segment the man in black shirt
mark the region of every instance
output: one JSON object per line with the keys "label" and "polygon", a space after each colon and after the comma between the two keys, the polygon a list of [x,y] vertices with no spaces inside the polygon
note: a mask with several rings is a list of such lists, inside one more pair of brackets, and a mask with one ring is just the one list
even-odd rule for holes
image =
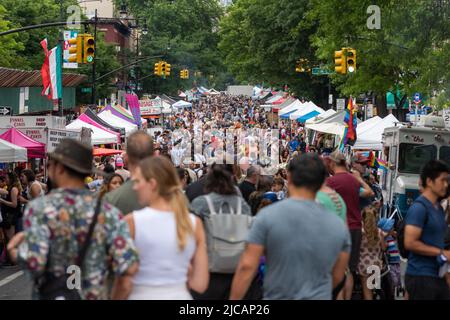
{"label": "man in black shirt", "polygon": [[256,186],[259,180],[260,172],[260,168],[256,166],[250,166],[247,171],[247,175],[245,180],[239,185],[239,188],[243,196],[243,197],[246,201],[248,204],[250,194],[255,191],[256,191]]}

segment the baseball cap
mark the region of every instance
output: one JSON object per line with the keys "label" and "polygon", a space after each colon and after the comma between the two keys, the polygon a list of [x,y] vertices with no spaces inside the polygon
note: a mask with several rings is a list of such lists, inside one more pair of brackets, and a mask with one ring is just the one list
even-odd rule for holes
{"label": "baseball cap", "polygon": [[345,155],[341,152],[339,150],[335,150],[329,155],[329,159],[337,163],[341,163],[346,161]]}
{"label": "baseball cap", "polygon": [[123,159],[120,157],[118,157],[115,162],[116,167],[123,167],[124,165]]}

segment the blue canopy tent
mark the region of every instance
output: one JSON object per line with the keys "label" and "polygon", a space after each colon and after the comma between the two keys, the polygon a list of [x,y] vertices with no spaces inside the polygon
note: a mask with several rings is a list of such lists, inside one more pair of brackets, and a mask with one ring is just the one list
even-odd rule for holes
{"label": "blue canopy tent", "polygon": [[319,112],[314,110],[314,111],[308,113],[304,115],[297,118],[296,120],[301,123],[305,123],[308,120],[314,117],[315,117],[321,113]]}
{"label": "blue canopy tent", "polygon": [[280,116],[280,118],[285,119],[289,119],[290,115],[295,112],[299,110],[293,110]]}

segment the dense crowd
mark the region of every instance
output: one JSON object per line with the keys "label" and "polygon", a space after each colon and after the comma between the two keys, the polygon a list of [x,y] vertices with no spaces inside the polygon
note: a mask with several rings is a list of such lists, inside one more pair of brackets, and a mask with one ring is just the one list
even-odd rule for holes
{"label": "dense crowd", "polygon": [[[369,165],[369,159],[360,155],[349,157],[334,148],[333,142],[328,135],[317,136],[311,144],[302,127],[273,122],[269,113],[257,102],[239,97],[220,96],[201,100],[192,110],[179,112],[165,122],[163,128],[152,136],[143,131],[135,131],[127,139],[124,153],[115,157],[93,157],[91,148],[72,140],[64,140],[49,157],[46,170],[49,180],[43,181],[43,171],[17,170],[0,178],[3,239],[9,250],[2,250],[5,264],[17,263],[30,272],[35,284],[34,298],[51,299],[62,296],[68,299],[310,299],[353,299],[358,295],[367,300],[382,297],[392,300],[405,292],[401,277],[402,249],[409,250],[405,283],[409,299],[448,299],[450,282],[446,271],[439,278],[443,258],[450,258],[448,243],[449,205],[440,206],[440,201],[448,198],[448,167],[437,160],[426,164],[421,174],[422,196],[415,201],[407,215],[404,230],[398,228],[396,219],[381,216],[384,201],[377,174]],[[264,163],[243,148],[241,158],[233,156],[231,163],[221,163],[218,159],[225,147],[206,131],[225,128],[244,129],[279,129],[279,165],[273,174],[267,174]],[[210,155],[194,150],[188,158],[183,138],[174,133],[181,128],[194,140],[202,130],[201,147],[210,150]],[[81,290],[69,290],[66,285],[69,266],[81,266]],[[372,287],[370,279],[374,268],[381,270],[381,287]]]}

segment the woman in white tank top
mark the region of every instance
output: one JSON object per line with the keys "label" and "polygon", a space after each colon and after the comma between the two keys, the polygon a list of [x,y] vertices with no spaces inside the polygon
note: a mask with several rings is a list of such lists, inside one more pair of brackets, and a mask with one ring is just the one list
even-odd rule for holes
{"label": "woman in white tank top", "polygon": [[183,194],[178,176],[175,169],[168,159],[161,157],[153,157],[142,162],[137,169],[134,178],[134,189],[138,194],[139,202],[148,206],[143,209],[129,214],[125,218],[130,227],[131,235],[139,252],[140,260],[139,271],[130,282],[122,284],[123,288],[132,287],[128,300],[188,300],[192,299],[188,289],[201,293],[205,291],[208,286],[209,279],[208,262],[205,235],[201,220],[188,212],[187,200]]}

